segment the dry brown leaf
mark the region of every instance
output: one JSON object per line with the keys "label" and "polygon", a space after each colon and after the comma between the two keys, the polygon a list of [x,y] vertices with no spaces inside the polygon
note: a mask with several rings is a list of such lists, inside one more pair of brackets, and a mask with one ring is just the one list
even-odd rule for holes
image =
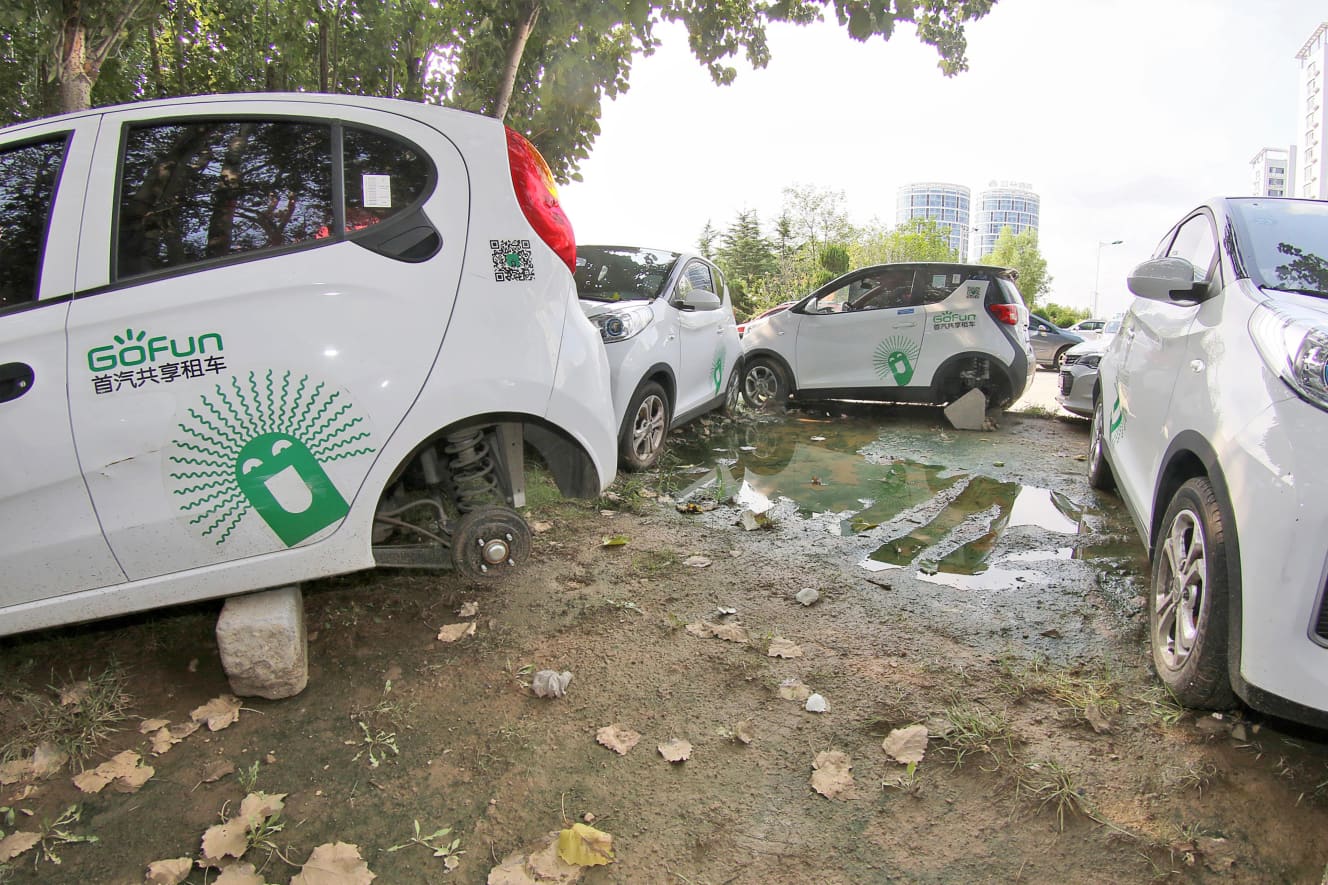
{"label": "dry brown leaf", "polygon": [[464,618],[472,618],[478,615],[478,603],[474,601],[470,601],[463,604],[457,612],[457,616]]}
{"label": "dry brown leaf", "polygon": [[916,724],[892,730],[883,741],[882,748],[893,759],[903,764],[918,763],[924,759],[930,733],[925,725]]}
{"label": "dry brown leaf", "polygon": [[1098,705],[1094,703],[1090,703],[1086,705],[1084,712],[1084,717],[1093,729],[1095,733],[1101,734],[1110,732],[1111,728],[1109,720],[1103,713]]}
{"label": "dry brown leaf", "polygon": [[74,785],[83,792],[96,793],[114,781],[119,792],[136,792],[156,771],[150,766],[140,765],[141,758],[137,752],[126,750],[95,768],[81,773],[73,778]]}
{"label": "dry brown leaf", "polygon": [[174,737],[168,727],[162,727],[155,732],[151,737],[151,751],[154,756],[159,756],[170,750],[172,746],[180,742],[179,738]]}
{"label": "dry brown leaf", "polygon": [[766,656],[788,659],[802,657],[803,653],[800,647],[791,641],[781,638],[773,638],[770,643]]}
{"label": "dry brown leaf", "polygon": [[243,799],[240,807],[239,816],[246,820],[252,827],[256,827],[266,818],[278,813],[283,810],[286,793],[276,794],[267,794],[263,792],[251,792]]}
{"label": "dry brown leaf", "polygon": [[201,724],[205,723],[210,731],[217,731],[227,727],[239,719],[241,703],[239,699],[232,695],[222,695],[191,711],[191,720]]}
{"label": "dry brown leaf", "polygon": [[639,733],[617,724],[612,724],[598,730],[596,738],[599,743],[623,756],[638,743],[641,738]]}
{"label": "dry brown leaf", "polygon": [[186,879],[191,871],[194,861],[189,857],[178,858],[155,861],[149,864],[145,881],[145,885],[178,885]]}
{"label": "dry brown leaf", "polygon": [[782,681],[778,689],[779,696],[784,699],[800,702],[804,702],[809,698],[812,693],[810,688],[796,678],[792,678]]}
{"label": "dry brown leaf", "polygon": [[694,555],[686,558],[682,563],[684,566],[696,568],[707,568],[713,563],[709,558],[699,555]]}
{"label": "dry brown leaf", "polygon": [[87,697],[90,692],[92,687],[90,681],[86,680],[80,680],[60,690],[60,704],[63,706],[74,706],[79,704]]}
{"label": "dry brown leaf", "polygon": [[350,843],[339,842],[334,844],[329,843],[316,847],[300,873],[291,879],[290,885],[367,885],[376,878],[359,854],[358,847]]}
{"label": "dry brown leaf", "polygon": [[713,637],[723,640],[738,643],[746,643],[750,640],[750,635],[748,630],[740,624],[736,622],[731,622],[714,626]]}
{"label": "dry brown leaf", "polygon": [[750,722],[744,720],[737,723],[733,732],[733,736],[739,741],[744,744],[751,744],[754,738],[754,733]]}
{"label": "dry brown leaf", "polygon": [[209,827],[203,835],[201,845],[202,857],[199,865],[208,866],[219,866],[226,857],[240,858],[248,848],[249,822],[239,816],[228,821]]}
{"label": "dry brown leaf", "polygon": [[566,862],[580,866],[595,866],[608,864],[614,862],[613,836],[583,823],[575,823],[569,828],[560,831],[558,838],[558,856]]}
{"label": "dry brown leaf", "polygon": [[553,528],[553,523],[546,521],[537,521],[532,522],[530,526],[532,531],[537,534],[547,532]]}
{"label": "dry brown leaf", "polygon": [[466,636],[474,635],[477,628],[477,622],[466,622],[458,624],[446,625],[441,627],[437,636],[437,640],[447,643],[454,642]]}
{"label": "dry brown leaf", "polygon": [[148,735],[166,727],[170,724],[170,720],[162,718],[155,718],[151,719],[146,719],[141,722],[138,729],[140,734]]}
{"label": "dry brown leaf", "polygon": [[62,770],[69,758],[67,753],[61,750],[50,741],[43,741],[35,748],[31,763],[31,769],[33,776],[39,779],[44,779],[52,776]]}
{"label": "dry brown leaf", "polygon": [[29,850],[41,841],[41,834],[19,831],[13,833],[0,840],[0,863],[6,862]]}
{"label": "dry brown leaf", "polygon": [[126,793],[136,793],[155,773],[155,769],[151,766],[145,764],[136,766],[131,770],[113,780],[111,784],[117,792]]}
{"label": "dry brown leaf", "polygon": [[265,885],[265,879],[258,875],[253,865],[247,862],[234,864],[225,868],[221,874],[213,881],[212,885]]}
{"label": "dry brown leaf", "polygon": [[810,783],[815,792],[832,799],[841,799],[850,798],[854,785],[854,781],[851,772],[852,764],[849,756],[841,751],[832,750],[818,753],[813,763],[813,772]]}
{"label": "dry brown leaf", "polygon": [[228,775],[234,773],[235,769],[235,765],[229,760],[222,759],[214,761],[204,768],[201,779],[201,783],[213,783]]}
{"label": "dry brown leaf", "polygon": [[32,761],[25,759],[15,759],[0,765],[0,785],[10,785],[25,779],[32,773]]}
{"label": "dry brown leaf", "polygon": [[690,634],[702,638],[711,638],[714,634],[714,625],[704,621],[699,621],[685,626],[685,630]]}
{"label": "dry brown leaf", "polygon": [[486,885],[571,885],[581,877],[584,868],[564,862],[557,854],[557,832],[548,834],[549,843],[540,850],[527,855],[513,852],[489,872]]}
{"label": "dry brown leaf", "polygon": [[658,745],[658,751],[665,760],[671,763],[676,763],[689,760],[692,749],[691,744],[687,741],[675,738],[663,744]]}

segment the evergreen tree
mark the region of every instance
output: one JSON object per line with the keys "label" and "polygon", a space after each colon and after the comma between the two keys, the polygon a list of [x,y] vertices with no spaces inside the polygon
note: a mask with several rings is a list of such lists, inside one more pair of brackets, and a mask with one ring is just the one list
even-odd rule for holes
{"label": "evergreen tree", "polygon": [[1015,235],[1009,226],[1002,228],[992,252],[979,258],[979,263],[1011,268],[1017,271],[1017,286],[1031,310],[1042,296],[1050,292],[1052,279],[1047,273],[1046,261],[1040,253],[1036,231],[1029,229]]}

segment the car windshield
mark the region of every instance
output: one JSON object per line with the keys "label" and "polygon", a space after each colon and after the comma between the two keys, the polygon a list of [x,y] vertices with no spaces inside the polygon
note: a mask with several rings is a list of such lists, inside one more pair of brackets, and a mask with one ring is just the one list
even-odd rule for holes
{"label": "car windshield", "polygon": [[627,247],[608,247],[589,246],[577,248],[575,280],[579,298],[601,301],[652,300],[661,294],[679,257],[678,253]]}
{"label": "car windshield", "polygon": [[1328,202],[1313,200],[1276,200],[1242,199],[1230,201],[1241,255],[1251,279],[1263,289],[1301,293],[1328,299]]}
{"label": "car windshield", "polygon": [[1108,321],[1102,328],[1102,333],[1105,335],[1113,335],[1118,333],[1122,324],[1122,320],[1118,318]]}

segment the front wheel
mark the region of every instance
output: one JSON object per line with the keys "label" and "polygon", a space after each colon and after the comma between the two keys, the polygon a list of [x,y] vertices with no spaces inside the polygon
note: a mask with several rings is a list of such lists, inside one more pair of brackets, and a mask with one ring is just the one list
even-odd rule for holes
{"label": "front wheel", "polygon": [[1069,347],[1068,345],[1061,348],[1056,351],[1051,362],[1050,370],[1058,373],[1062,365],[1064,356]]}
{"label": "front wheel", "polygon": [[736,417],[742,396],[742,383],[743,367],[740,361],[731,371],[728,383],[725,389],[725,395],[723,408],[724,414],[731,418]]}
{"label": "front wheel", "polygon": [[751,409],[766,410],[787,400],[790,390],[789,384],[781,367],[770,358],[756,358],[744,369],[742,387],[743,399]]}
{"label": "front wheel", "polygon": [[1201,476],[1185,482],[1172,497],[1162,522],[1162,532],[1155,546],[1149,608],[1149,636],[1155,668],[1163,683],[1183,705],[1204,709],[1227,709],[1235,703],[1227,664],[1227,637],[1230,587],[1228,577],[1223,516],[1210,483]]}
{"label": "front wheel", "polygon": [[1090,446],[1087,477],[1090,487],[1102,491],[1112,491],[1115,487],[1115,482],[1105,455],[1105,419],[1103,399],[1099,395],[1095,402],[1090,433]]}
{"label": "front wheel", "polygon": [[658,383],[652,381],[642,385],[635,394],[629,407],[619,440],[620,462],[625,469],[635,471],[648,470],[656,464],[662,454],[671,416],[671,410],[668,395]]}

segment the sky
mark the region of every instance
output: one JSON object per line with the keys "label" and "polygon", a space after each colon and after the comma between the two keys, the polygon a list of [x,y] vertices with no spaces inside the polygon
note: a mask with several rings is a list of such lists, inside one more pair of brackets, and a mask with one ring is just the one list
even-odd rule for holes
{"label": "sky", "polygon": [[911,182],[940,181],[969,186],[976,209],[979,192],[994,181],[1026,181],[1041,198],[1040,247],[1053,282],[1048,300],[1079,308],[1091,308],[1096,288],[1100,316],[1124,310],[1130,298],[1124,279],[1183,214],[1210,196],[1250,194],[1253,180],[1250,161],[1262,147],[1289,147],[1296,139],[1299,64],[1294,55],[1328,14],[1328,3],[1292,0],[1000,0],[986,17],[967,27],[969,70],[949,79],[940,73],[934,49],[919,42],[904,24],[888,42],[856,43],[832,19],[810,27],[770,26],[771,63],[758,71],[739,61],[736,83],[717,87],[690,54],[681,27],[660,28],[663,46],[633,63],[629,91],[604,104],[600,133],[578,181],[559,189],[579,243],[613,243],[692,251],[706,222],[723,231],[743,210],[755,210],[768,234],[783,205],[783,188],[796,184],[843,192],[851,222],[895,225],[896,190]]}

